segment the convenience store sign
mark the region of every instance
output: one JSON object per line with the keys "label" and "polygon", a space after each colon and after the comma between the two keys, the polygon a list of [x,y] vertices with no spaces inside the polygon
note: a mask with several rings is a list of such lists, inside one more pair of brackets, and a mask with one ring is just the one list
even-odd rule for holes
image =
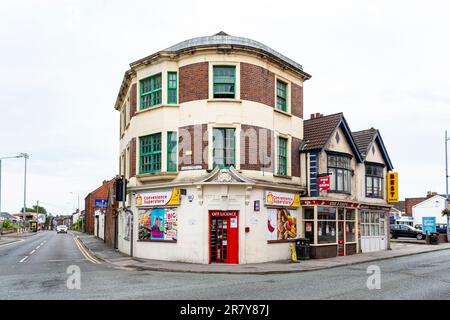
{"label": "convenience store sign", "polygon": [[173,188],[172,190],[155,192],[147,193],[141,193],[136,195],[136,206],[161,206],[180,205],[180,188]]}
{"label": "convenience store sign", "polygon": [[268,205],[280,206],[291,207],[299,207],[300,205],[300,194],[287,193],[271,191],[265,191],[265,204]]}

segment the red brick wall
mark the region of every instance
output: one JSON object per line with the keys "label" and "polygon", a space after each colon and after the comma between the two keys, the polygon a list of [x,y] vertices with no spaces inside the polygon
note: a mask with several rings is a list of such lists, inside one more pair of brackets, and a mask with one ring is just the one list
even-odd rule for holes
{"label": "red brick wall", "polygon": [[208,62],[201,62],[184,66],[179,69],[179,97],[180,103],[197,100],[201,100],[208,99]]}
{"label": "red brick wall", "polygon": [[291,175],[296,177],[300,177],[300,154],[299,150],[301,142],[301,140],[297,138],[293,137],[292,136],[291,147]]}
{"label": "red brick wall", "polygon": [[266,69],[252,64],[244,63],[240,63],[240,77],[241,79],[240,96],[242,100],[248,100],[268,105],[269,106],[274,107],[275,103],[275,74]]}
{"label": "red brick wall", "polygon": [[295,116],[299,117],[303,119],[303,87],[292,83],[291,86],[291,113]]}
{"label": "red brick wall", "polygon": [[114,248],[116,237],[116,223],[118,203],[115,200],[115,196],[116,180],[114,179],[112,183],[108,192],[108,199],[114,198],[114,204],[111,204],[111,202],[108,202],[108,207],[106,211],[105,218],[105,225],[104,240],[107,245]]}
{"label": "red brick wall", "polygon": [[[271,130],[255,126],[241,124],[241,131],[240,142],[241,146],[240,155],[241,160],[240,167],[243,170],[255,170],[262,171],[263,169],[264,159],[268,159],[264,167],[264,171],[269,172],[273,172],[273,150],[274,136]],[[263,143],[266,147],[266,154],[259,150],[259,148]]]}
{"label": "red brick wall", "polygon": [[[178,133],[179,139],[178,143],[179,147],[178,166],[178,170],[181,171],[182,166],[194,166],[201,165],[203,169],[208,169],[208,150],[208,141],[207,124],[198,124],[200,125],[195,125],[180,127]],[[190,151],[193,153],[190,155],[186,155],[186,151]],[[188,140],[184,141],[184,139],[190,139],[190,143]]]}
{"label": "red brick wall", "polygon": [[86,229],[85,233],[93,234],[95,225],[95,218],[94,213],[96,209],[95,206],[95,199],[108,199],[108,194],[109,188],[113,186],[115,180],[113,179],[109,181],[105,181],[102,185],[94,191],[89,194],[85,199],[85,209]]}
{"label": "red brick wall", "polygon": [[427,197],[419,197],[417,198],[405,198],[405,214],[411,216],[412,216],[412,207],[417,204],[427,199]]}
{"label": "red brick wall", "polygon": [[132,85],[130,91],[130,119],[136,114],[137,108],[137,84],[135,83],[133,84]]}

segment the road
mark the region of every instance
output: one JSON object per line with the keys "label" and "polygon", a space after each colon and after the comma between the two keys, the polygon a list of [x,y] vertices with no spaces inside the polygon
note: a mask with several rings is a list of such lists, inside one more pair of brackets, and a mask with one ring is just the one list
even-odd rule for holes
{"label": "road", "polygon": [[[381,261],[375,263],[381,270],[381,289],[369,290],[366,285],[368,277],[367,268],[371,263],[310,272],[267,275],[238,275],[170,273],[119,269],[105,263],[96,263],[82,253],[72,234],[57,234],[51,230],[27,238],[22,241],[0,247],[0,299],[220,299],[353,299],[450,299],[450,250],[441,251]],[[80,268],[80,289],[68,289],[67,284],[68,275],[67,268],[74,265]]]}

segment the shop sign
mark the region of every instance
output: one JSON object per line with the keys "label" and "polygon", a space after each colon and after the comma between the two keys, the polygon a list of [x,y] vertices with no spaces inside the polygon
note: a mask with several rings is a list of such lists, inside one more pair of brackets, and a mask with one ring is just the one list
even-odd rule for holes
{"label": "shop sign", "polygon": [[300,205],[300,194],[287,193],[270,191],[266,191],[265,194],[265,204],[268,205],[278,206],[293,207],[299,207]]}
{"label": "shop sign", "polygon": [[235,211],[212,211],[210,212],[211,216],[216,217],[229,217],[227,216],[233,217],[237,216],[237,212]]}
{"label": "shop sign", "polygon": [[330,189],[330,176],[320,176],[319,178],[318,176],[319,191],[326,191]]}
{"label": "shop sign", "polygon": [[342,201],[319,200],[318,200],[302,200],[301,202],[302,206],[309,206],[313,205],[328,206],[340,207],[351,208],[358,208],[359,204],[357,203]]}
{"label": "shop sign", "polygon": [[436,217],[422,217],[422,233],[424,234],[429,233],[436,232]]}
{"label": "shop sign", "polygon": [[107,208],[108,206],[108,200],[106,199],[95,199],[95,207],[98,208]]}
{"label": "shop sign", "polygon": [[163,206],[180,205],[180,188],[173,188],[173,190],[148,193],[142,193],[136,195],[136,206]]}
{"label": "shop sign", "polygon": [[399,201],[398,198],[398,173],[396,172],[388,172],[387,175],[387,202],[390,203],[395,203]]}

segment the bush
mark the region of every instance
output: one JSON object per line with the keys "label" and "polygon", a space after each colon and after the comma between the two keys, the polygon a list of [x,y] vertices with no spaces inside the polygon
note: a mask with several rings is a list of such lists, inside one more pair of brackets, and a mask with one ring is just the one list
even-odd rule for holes
{"label": "bush", "polygon": [[2,227],[5,229],[10,229],[14,227],[13,223],[12,222],[8,220],[4,220],[2,224]]}

